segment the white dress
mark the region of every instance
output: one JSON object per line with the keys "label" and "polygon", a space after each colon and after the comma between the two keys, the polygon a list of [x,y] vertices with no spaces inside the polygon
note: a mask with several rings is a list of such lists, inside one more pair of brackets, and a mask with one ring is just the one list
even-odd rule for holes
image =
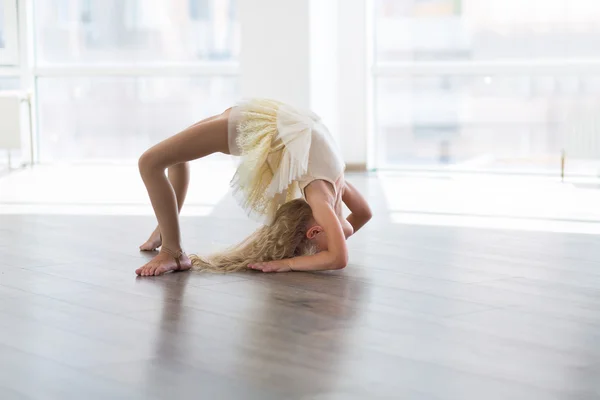
{"label": "white dress", "polygon": [[251,99],[240,103],[231,110],[229,117],[229,146],[231,154],[240,156],[240,163],[231,184],[237,199],[250,216],[265,222],[270,221],[279,207],[284,203],[304,195],[304,189],[314,180],[323,180],[329,182],[337,191],[337,183],[344,173],[345,167],[338,145],[327,128],[316,114],[307,110],[301,110],[277,101],[264,99]]}

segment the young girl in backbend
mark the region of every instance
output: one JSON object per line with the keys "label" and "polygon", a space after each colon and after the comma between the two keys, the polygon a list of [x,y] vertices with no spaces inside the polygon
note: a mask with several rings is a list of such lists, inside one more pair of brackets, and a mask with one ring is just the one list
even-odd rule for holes
{"label": "young girl in backbend", "polygon": [[[196,269],[220,272],[231,272],[249,268],[266,272],[309,271],[340,269],[347,265],[349,259],[345,240],[370,220],[371,212],[367,203],[357,190],[344,179],[345,166],[333,138],[318,116],[309,111],[302,111],[277,101],[260,99],[253,99],[243,102],[219,115],[203,120],[146,151],[139,160],[139,168],[158,221],[158,227],[140,249],[150,251],[160,247],[160,253],[135,272],[142,276],[155,276],[171,271],[189,270],[193,265]],[[209,257],[187,256],[182,249],[178,213],[183,205],[189,181],[188,162],[216,152],[240,156],[240,163],[232,182],[233,191],[237,199],[250,216],[261,218],[266,224],[235,247]],[[346,204],[351,213],[346,220],[342,214],[342,202]],[[168,179],[164,173],[168,167]]]}

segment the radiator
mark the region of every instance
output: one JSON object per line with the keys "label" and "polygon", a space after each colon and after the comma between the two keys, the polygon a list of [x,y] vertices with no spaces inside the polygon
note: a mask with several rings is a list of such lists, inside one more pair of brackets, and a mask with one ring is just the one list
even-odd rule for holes
{"label": "radiator", "polygon": [[33,164],[33,139],[30,96],[27,92],[19,91],[0,91],[0,150],[8,150],[9,164],[10,169],[11,150],[20,150],[20,158],[23,163],[28,162]]}
{"label": "radiator", "polygon": [[21,107],[22,97],[16,93],[10,92],[0,92],[0,149],[11,150],[20,150],[21,148],[22,120],[23,122]]}
{"label": "radiator", "polygon": [[600,159],[600,104],[590,105],[584,107],[571,114],[564,130],[564,135],[563,142],[567,157],[573,159]]}

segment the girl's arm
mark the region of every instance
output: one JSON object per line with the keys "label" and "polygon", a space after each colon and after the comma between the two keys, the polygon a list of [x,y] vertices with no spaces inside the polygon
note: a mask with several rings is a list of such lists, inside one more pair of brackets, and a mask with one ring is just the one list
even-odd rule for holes
{"label": "girl's arm", "polygon": [[317,224],[323,228],[327,236],[327,250],[322,251],[314,255],[294,257],[294,258],[263,263],[249,265],[250,268],[267,272],[308,271],[317,271],[339,269],[346,267],[348,260],[348,253],[344,233],[341,225],[332,205],[334,201],[331,191],[327,185],[329,184],[322,181],[318,181],[311,184],[306,191],[306,198],[312,210],[314,218]]}
{"label": "girl's arm", "polygon": [[347,206],[351,213],[347,218],[355,233],[357,231],[367,223],[372,217],[372,212],[366,200],[354,186],[346,181],[344,190],[342,194],[342,200]]}

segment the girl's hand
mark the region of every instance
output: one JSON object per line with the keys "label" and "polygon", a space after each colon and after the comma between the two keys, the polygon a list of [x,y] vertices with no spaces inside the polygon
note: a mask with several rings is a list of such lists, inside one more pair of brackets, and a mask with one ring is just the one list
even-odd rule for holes
{"label": "girl's hand", "polygon": [[288,263],[284,260],[280,260],[278,261],[264,262],[249,264],[248,268],[260,271],[267,273],[278,272],[288,272],[292,271],[292,270]]}

